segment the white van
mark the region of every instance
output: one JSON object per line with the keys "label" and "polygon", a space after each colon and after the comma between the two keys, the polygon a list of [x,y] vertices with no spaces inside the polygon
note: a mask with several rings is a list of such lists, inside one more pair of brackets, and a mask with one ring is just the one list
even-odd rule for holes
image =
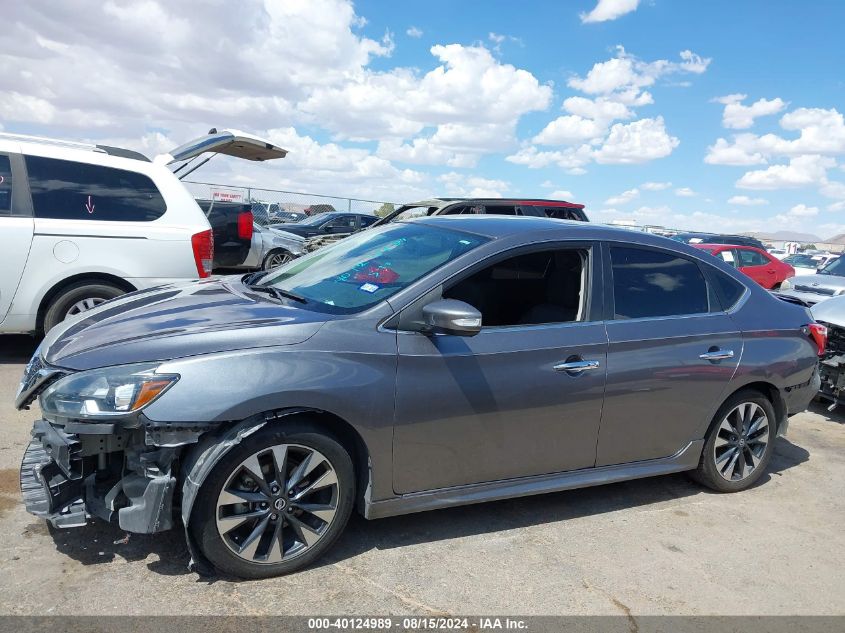
{"label": "white van", "polygon": [[287,152],[261,139],[234,130],[214,131],[151,161],[141,154],[123,149],[0,133],[0,333],[47,331],[62,320],[124,293],[172,282],[208,277],[212,271],[213,243],[209,222],[189,192],[167,166],[191,160],[204,153],[222,153],[250,160],[264,160],[283,157]]}

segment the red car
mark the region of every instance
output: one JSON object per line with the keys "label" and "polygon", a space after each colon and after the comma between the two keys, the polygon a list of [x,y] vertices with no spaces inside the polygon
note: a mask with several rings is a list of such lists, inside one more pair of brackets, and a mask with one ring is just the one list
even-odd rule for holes
{"label": "red car", "polygon": [[723,244],[692,244],[692,246],[707,251],[743,272],[766,289],[777,289],[785,279],[795,276],[794,268],[772,256],[762,249],[750,246]]}

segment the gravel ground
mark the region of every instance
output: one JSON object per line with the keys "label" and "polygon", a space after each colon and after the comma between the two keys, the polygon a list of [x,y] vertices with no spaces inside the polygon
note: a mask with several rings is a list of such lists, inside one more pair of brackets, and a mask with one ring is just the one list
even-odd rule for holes
{"label": "gravel ground", "polygon": [[21,372],[35,345],[27,337],[1,336],[0,341],[0,534],[0,613],[44,615],[69,614],[425,614],[452,613],[621,615],[672,614],[754,615],[759,614],[845,614],[845,416],[827,412],[821,404],[792,419],[788,438],[779,439],[768,473],[755,488],[736,495],[710,494],[680,475],[373,521],[354,516],[339,544],[318,565],[292,576],[256,582],[202,579],[186,570],[187,555],[180,530],[157,536],[128,535],[111,526],[93,523],[83,528],[55,532],[23,510],[18,489],[18,466],[36,411],[16,412],[11,403]]}

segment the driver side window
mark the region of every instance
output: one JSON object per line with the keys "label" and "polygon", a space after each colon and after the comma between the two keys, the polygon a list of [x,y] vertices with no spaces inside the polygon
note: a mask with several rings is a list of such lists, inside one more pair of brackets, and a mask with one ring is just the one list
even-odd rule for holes
{"label": "driver side window", "polygon": [[482,313],[483,327],[494,327],[574,322],[585,320],[588,250],[560,248],[522,254],[495,263],[447,287],[443,293],[443,298],[460,300],[473,306]]}

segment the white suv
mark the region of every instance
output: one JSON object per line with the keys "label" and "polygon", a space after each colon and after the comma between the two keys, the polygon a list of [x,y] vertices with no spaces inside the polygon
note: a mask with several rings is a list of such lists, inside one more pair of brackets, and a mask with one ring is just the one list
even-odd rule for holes
{"label": "white suv", "polygon": [[213,245],[209,222],[191,195],[167,165],[190,160],[205,152],[223,153],[252,160],[284,157],[285,150],[239,131],[215,131],[151,161],[141,154],[124,149],[5,134],[0,136],[0,333],[47,331],[66,318],[121,294],[172,282],[208,277],[212,271]]}

